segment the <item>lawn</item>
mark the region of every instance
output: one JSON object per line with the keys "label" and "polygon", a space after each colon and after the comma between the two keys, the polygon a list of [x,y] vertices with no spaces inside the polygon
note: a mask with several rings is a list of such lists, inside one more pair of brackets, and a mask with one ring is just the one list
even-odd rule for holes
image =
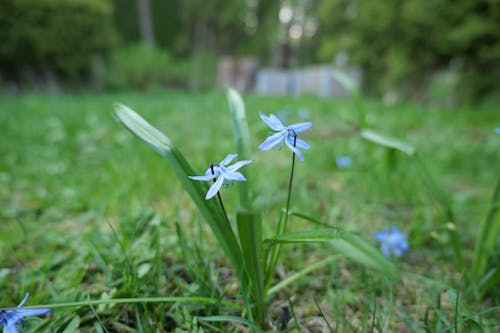
{"label": "lawn", "polygon": [[[0,288],[0,306],[16,306],[27,291],[31,295],[26,305],[55,304],[53,313],[40,319],[27,319],[24,332],[165,332],[246,331],[245,325],[231,318],[243,316],[237,280],[215,238],[166,161],[125,129],[113,116],[113,102],[126,104],[170,137],[195,169],[204,171],[210,162],[218,162],[235,149],[225,92],[195,93],[155,91],[147,93],[75,94],[52,95],[37,93],[0,96]],[[477,232],[487,215],[500,168],[500,135],[494,132],[500,125],[499,109],[493,107],[445,108],[408,104],[388,106],[375,100],[319,99],[311,96],[293,97],[267,97],[251,95],[244,96],[252,142],[252,185],[256,190],[254,205],[262,214],[264,235],[269,237],[275,230],[280,208],[285,206],[290,160],[287,148],[262,152],[257,149],[270,131],[257,112],[276,113],[286,124],[310,120],[314,125],[302,136],[312,147],[304,152],[305,161],[296,163],[291,209],[357,234],[375,247],[379,247],[372,234],[395,225],[408,236],[410,248],[402,257],[389,257],[398,269],[397,283],[382,274],[341,255],[329,244],[286,245],[274,279],[276,283],[328,257],[330,261],[289,284],[268,298],[268,322],[277,327],[290,315],[289,331],[321,332],[320,328],[341,332],[456,332],[476,329],[491,333],[500,330],[500,292],[497,284],[478,297],[464,277],[472,262]],[[359,124],[364,112],[365,127],[413,145],[416,153],[411,156],[361,138]],[[222,190],[229,217],[236,213],[239,183]],[[153,301],[152,297],[199,297],[219,299],[217,303]],[[290,231],[313,229],[315,224],[291,216],[288,226]],[[453,235],[458,235],[465,269],[457,269]],[[56,304],[101,299],[102,304],[58,308]],[[349,156],[353,163],[344,169],[335,163],[338,156]],[[494,251],[488,266],[500,265],[499,250]],[[105,302],[117,298],[137,299],[133,304]],[[221,322],[204,321],[210,316],[232,316]]]}

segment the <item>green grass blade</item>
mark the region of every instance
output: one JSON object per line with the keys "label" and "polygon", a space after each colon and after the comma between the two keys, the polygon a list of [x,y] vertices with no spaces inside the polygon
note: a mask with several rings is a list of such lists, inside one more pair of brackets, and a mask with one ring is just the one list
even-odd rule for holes
{"label": "green grass blade", "polygon": [[[235,90],[231,88],[227,88],[227,97],[229,108],[231,114],[233,134],[236,142],[236,147],[239,159],[242,160],[251,160],[251,139],[246,116],[244,104],[240,94]],[[240,204],[245,209],[250,210],[252,205],[252,201],[250,189],[251,179],[251,169],[246,169],[245,174],[246,177],[249,181],[241,183],[238,187],[240,192]]]}
{"label": "green grass blade", "polygon": [[296,272],[282,280],[271,288],[269,288],[267,296],[269,296],[277,292],[292,283],[299,280],[311,272],[334,261],[339,259],[340,255],[334,255],[320,261],[312,264]]}
{"label": "green grass blade", "polygon": [[[266,255],[267,265],[265,273],[265,289],[268,289],[272,281],[279,256],[280,256],[281,244],[276,244],[270,248]],[[285,227],[285,218],[286,210],[282,208],[280,215],[277,228],[276,236],[283,234]],[[265,295],[267,292],[265,290]]]}
{"label": "green grass blade", "polygon": [[372,142],[378,145],[393,149],[399,150],[409,156],[413,155],[415,152],[415,148],[410,144],[395,138],[389,137],[385,135],[376,132],[368,129],[362,129],[360,132],[360,136],[364,139]]}
{"label": "green grass blade", "polygon": [[[32,306],[24,306],[23,309],[32,309],[49,308],[53,309],[64,308],[72,308],[105,304],[130,304],[153,303],[175,303],[198,304],[217,304],[222,302],[219,299],[213,298],[190,296],[192,297],[150,297],[128,298],[117,298],[107,299],[91,300],[71,302],[61,303],[43,304]],[[240,307],[240,306],[233,303],[223,301],[222,303],[226,306],[236,309]],[[5,308],[0,308],[1,311]]]}
{"label": "green grass blade", "polygon": [[247,271],[250,282],[251,300],[254,304],[255,309],[254,313],[257,321],[262,322],[264,318],[264,306],[265,308],[264,297],[263,266],[264,264],[262,256],[262,231],[260,215],[252,212],[244,211],[237,211],[237,225],[244,263]]}
{"label": "green grass blade", "polygon": [[231,227],[226,221],[221,209],[216,200],[205,200],[205,195],[208,189],[207,183],[193,181],[188,178],[189,175],[196,175],[196,173],[178,149],[173,144],[169,138],[151,125],[131,109],[124,105],[120,104],[115,104],[115,116],[123,125],[166,159],[170,164],[183,187],[188,193],[198,208],[200,212],[210,226],[223,250],[229,258],[234,268],[238,273],[242,273],[242,256],[240,248],[235,235]]}
{"label": "green grass blade", "polygon": [[446,219],[442,222],[446,223],[446,228],[451,240],[454,256],[454,262],[458,270],[465,270],[465,264],[462,252],[462,243],[460,235],[457,231],[455,215],[452,205],[452,200],[449,194],[443,190],[418,154],[416,152],[413,156],[413,160],[423,178],[425,186],[427,187],[429,193],[433,198],[433,200],[439,203],[445,211]]}
{"label": "green grass blade", "polygon": [[381,271],[390,277],[395,277],[396,271],[394,265],[377,250],[365,241],[357,236],[341,229],[335,228],[325,228],[313,230],[289,233],[280,235],[264,241],[273,244],[301,243],[324,242],[328,242],[340,252],[350,258],[365,266]]}
{"label": "green grass blade", "polygon": [[500,214],[497,214],[500,207],[500,179],[498,179],[493,194],[490,206],[487,215],[480,228],[476,240],[476,244],[474,254],[473,271],[478,278],[484,274],[487,268],[488,260],[489,256],[492,255],[493,250],[498,234],[500,231]]}

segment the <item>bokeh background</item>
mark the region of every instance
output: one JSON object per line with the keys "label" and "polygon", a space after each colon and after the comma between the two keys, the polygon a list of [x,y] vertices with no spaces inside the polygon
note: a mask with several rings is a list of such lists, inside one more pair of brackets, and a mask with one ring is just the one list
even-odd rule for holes
{"label": "bokeh background", "polygon": [[[366,94],[382,97],[389,103],[411,98],[419,101],[451,105],[498,100],[500,69],[500,2],[496,0],[404,0],[365,1],[359,0],[189,0],[3,0],[0,5],[0,85],[4,90],[16,92],[25,89],[46,89],[54,91],[73,89],[111,90],[162,87],[199,90],[228,85],[236,86],[237,90],[273,94],[316,93],[319,88],[297,88],[297,85],[308,86],[320,76],[328,76],[331,68],[346,70],[361,84]],[[320,64],[326,66],[310,73],[308,79],[289,78],[301,69]],[[334,87],[317,93],[324,96],[343,94]],[[266,86],[284,86],[271,91]]]}

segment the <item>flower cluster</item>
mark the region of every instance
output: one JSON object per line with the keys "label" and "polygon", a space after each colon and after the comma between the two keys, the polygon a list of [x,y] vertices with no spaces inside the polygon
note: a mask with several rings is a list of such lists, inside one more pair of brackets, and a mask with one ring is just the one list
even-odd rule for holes
{"label": "flower cluster", "polygon": [[305,131],[311,127],[313,123],[307,122],[299,123],[288,126],[284,126],[277,116],[271,113],[269,117],[260,112],[259,116],[272,130],[276,131],[276,133],[269,135],[267,139],[259,146],[259,149],[263,151],[271,149],[278,146],[281,149],[285,143],[298,157],[302,161],[304,161],[303,154],[296,148],[307,149],[311,148],[306,142],[296,137],[298,134]]}
{"label": "flower cluster", "polygon": [[6,333],[19,333],[18,324],[23,325],[23,318],[30,316],[37,316],[45,314],[52,310],[48,308],[32,309],[23,309],[21,308],[24,304],[29,296],[27,292],[25,296],[21,302],[16,308],[0,309],[0,327],[4,327],[3,332]]}
{"label": "flower cluster", "polygon": [[[305,149],[311,148],[305,141],[297,138],[297,134],[304,132],[313,125],[309,122],[298,123],[288,126],[284,126],[277,116],[271,113],[269,117],[260,112],[260,118],[272,129],[277,132],[268,137],[258,148],[263,151],[279,146],[280,150],[285,143],[294,154],[298,156],[301,161],[305,160],[298,148]],[[205,199],[208,200],[215,196],[219,192],[223,185],[228,186],[236,181],[246,181],[246,178],[237,170],[243,166],[253,162],[250,160],[245,160],[237,162],[229,167],[228,165],[233,159],[237,157],[237,154],[229,154],[219,164],[211,163],[204,176],[189,176],[190,179],[202,181],[208,181],[214,179],[214,183],[210,188],[206,195]]]}
{"label": "flower cluster", "polygon": [[204,176],[189,176],[190,179],[197,180],[206,181],[217,178],[217,179],[214,183],[210,188],[205,198],[207,200],[211,198],[217,194],[223,185],[229,186],[229,183],[233,183],[235,181],[246,181],[246,179],[241,173],[236,171],[243,166],[248,164],[252,162],[251,160],[246,160],[237,162],[231,166],[227,166],[233,159],[237,157],[237,154],[229,154],[218,164],[211,163]]}
{"label": "flower cluster", "polygon": [[381,251],[385,256],[389,256],[391,253],[398,257],[402,256],[409,248],[409,245],[406,238],[406,235],[398,230],[396,226],[392,226],[390,231],[384,229],[380,232],[374,234],[374,236],[381,244]]}
{"label": "flower cluster", "polygon": [[350,167],[352,163],[352,159],[350,157],[346,156],[338,156],[337,155],[336,160],[337,167],[342,168],[346,168]]}

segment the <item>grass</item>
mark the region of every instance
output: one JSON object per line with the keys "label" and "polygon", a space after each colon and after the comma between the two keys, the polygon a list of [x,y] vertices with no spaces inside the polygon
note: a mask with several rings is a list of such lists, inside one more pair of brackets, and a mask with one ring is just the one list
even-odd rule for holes
{"label": "grass", "polygon": [[[165,161],[120,126],[112,117],[112,103],[119,102],[129,105],[173,140],[194,167],[203,171],[209,162],[218,161],[235,150],[224,92],[188,93],[158,91],[147,93],[49,95],[32,93],[17,96],[3,95],[0,99],[0,196],[1,207],[0,244],[0,305],[16,306],[27,291],[31,294],[28,305],[98,300],[103,304],[57,309],[49,320],[28,320],[25,331],[82,332],[158,332],[244,331],[245,323],[236,322],[233,316],[241,316],[238,297],[236,280],[215,241]],[[283,151],[258,152],[257,147],[270,131],[258,117],[258,111],[277,113],[295,123],[305,114],[314,126],[304,136],[312,147],[297,165],[291,208],[356,232],[365,239],[372,239],[373,233],[394,224],[409,235],[410,252],[395,261],[401,273],[396,285],[381,275],[339,257],[329,245],[284,246],[282,262],[275,277],[276,283],[321,260],[331,257],[330,263],[297,280],[270,298],[269,320],[276,326],[290,314],[289,330],[314,331],[314,325],[340,332],[363,331],[378,332],[449,332],[473,330],[475,323],[487,333],[500,330],[500,295],[495,287],[483,298],[473,297],[462,283],[462,273],[451,264],[454,253],[445,229],[446,213],[430,194],[420,170],[403,154],[388,155],[386,151],[361,139],[353,126],[358,118],[356,105],[349,100],[324,100],[311,97],[284,98],[249,95],[244,97],[254,145],[252,179],[259,191],[255,204],[263,211],[265,235],[276,227],[277,211],[285,205],[290,156]],[[492,131],[500,125],[499,111],[493,108],[468,108],[446,109],[408,104],[387,107],[377,101],[365,100],[367,127],[412,143],[443,191],[450,196],[466,262],[470,262],[478,226],[487,213],[494,184],[500,170],[500,136]],[[106,298],[203,297],[218,300],[212,303],[182,301],[124,304],[105,303]],[[223,192],[229,216],[234,214],[238,190],[229,188]],[[305,221],[292,217],[288,223],[290,232],[311,228]],[[348,155],[354,160],[351,168],[337,168],[335,155]],[[226,321],[216,322],[219,315],[228,316]]]}

